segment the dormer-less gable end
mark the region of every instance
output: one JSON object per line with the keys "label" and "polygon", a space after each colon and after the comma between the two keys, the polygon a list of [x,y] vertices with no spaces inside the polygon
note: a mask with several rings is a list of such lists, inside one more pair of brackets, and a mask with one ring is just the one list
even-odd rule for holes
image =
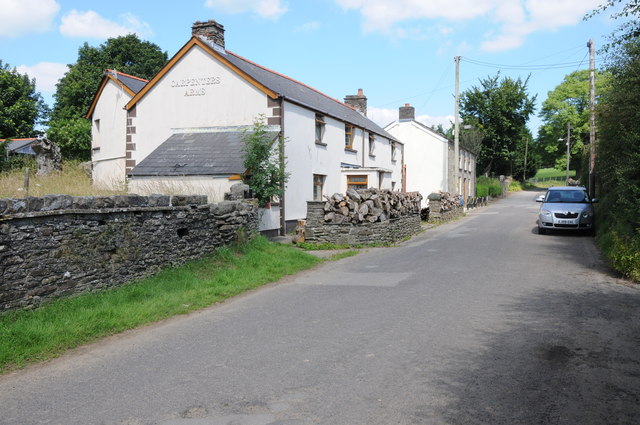
{"label": "dormer-less gable end", "polygon": [[125,109],[129,110],[135,106],[137,102],[145,96],[189,51],[195,48],[200,48],[205,52],[226,66],[241,77],[271,98],[276,100],[279,96],[278,93],[270,89],[253,78],[235,65],[223,54],[218,49],[213,47],[210,43],[204,41],[197,35],[191,38],[167,63],[150,81],[150,82],[125,105]]}
{"label": "dormer-less gable end", "polygon": [[114,70],[108,69],[104,71],[103,78],[88,110],[84,117],[90,119],[101,96],[107,83],[111,81],[117,85],[132,98],[149,82],[147,80]]}

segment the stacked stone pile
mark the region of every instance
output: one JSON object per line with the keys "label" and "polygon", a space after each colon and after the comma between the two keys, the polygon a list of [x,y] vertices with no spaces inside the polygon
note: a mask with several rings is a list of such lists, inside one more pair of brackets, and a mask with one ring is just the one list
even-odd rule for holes
{"label": "stacked stone pile", "polygon": [[435,192],[428,195],[430,214],[429,219],[448,220],[458,215],[462,214],[463,210],[460,205],[460,199],[458,195],[447,192]]}
{"label": "stacked stone pile", "polygon": [[408,214],[419,214],[422,197],[418,192],[405,193],[397,192],[386,189],[380,190],[371,188],[362,190],[349,189],[345,195],[337,193],[328,198],[324,206],[324,222],[336,224],[353,223],[367,223],[384,222],[390,219],[395,219]]}
{"label": "stacked stone pile", "polygon": [[439,201],[440,205],[440,212],[444,212],[453,210],[460,207],[460,201],[458,195],[447,192],[436,192],[429,195],[428,198],[431,201]]}

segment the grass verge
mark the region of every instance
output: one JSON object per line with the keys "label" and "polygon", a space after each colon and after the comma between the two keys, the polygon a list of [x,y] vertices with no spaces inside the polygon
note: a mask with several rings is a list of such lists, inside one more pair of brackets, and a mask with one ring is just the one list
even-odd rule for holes
{"label": "grass verge", "polygon": [[37,309],[11,312],[0,315],[0,374],[19,368],[31,363],[57,357],[66,350],[94,341],[102,337],[114,334],[169,317],[203,308],[264,284],[276,281],[282,277],[311,267],[323,261],[292,246],[272,243],[263,237],[256,237],[248,243],[220,249],[210,256],[179,267],[167,269],[153,277],[118,288],[53,301]]}
{"label": "grass verge", "polygon": [[306,251],[336,250],[375,248],[384,248],[395,247],[399,243],[407,241],[412,238],[410,236],[406,236],[396,242],[380,242],[364,244],[356,244],[352,245],[348,244],[322,243],[300,242],[295,245]]}
{"label": "grass verge", "polygon": [[598,231],[596,241],[604,256],[612,267],[620,273],[625,278],[640,284],[640,229],[632,234],[616,228],[605,228],[605,224],[597,227]]}

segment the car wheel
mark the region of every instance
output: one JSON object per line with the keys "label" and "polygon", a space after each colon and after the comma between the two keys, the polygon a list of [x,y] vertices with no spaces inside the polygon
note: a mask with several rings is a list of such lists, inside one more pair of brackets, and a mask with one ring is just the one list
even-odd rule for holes
{"label": "car wheel", "polygon": [[547,233],[546,229],[542,228],[539,227],[538,230],[538,234],[543,235]]}

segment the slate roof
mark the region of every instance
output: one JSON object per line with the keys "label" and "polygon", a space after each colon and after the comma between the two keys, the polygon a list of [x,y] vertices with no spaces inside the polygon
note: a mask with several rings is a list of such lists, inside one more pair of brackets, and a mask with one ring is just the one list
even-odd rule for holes
{"label": "slate roof", "polygon": [[[25,138],[23,139],[11,139],[6,148],[9,154],[10,153],[24,154],[31,155],[36,155],[32,148],[33,144],[39,140],[36,138]],[[6,139],[0,139],[0,143],[6,141]]]}
{"label": "slate roof", "polygon": [[[185,133],[178,133],[171,136],[129,172],[129,176],[174,176],[197,175],[227,175],[240,174],[244,172],[243,162],[244,156],[242,150],[244,146],[243,136],[244,132],[240,130],[234,131],[224,131]],[[278,136],[276,131],[267,133],[272,140]]]}
{"label": "slate roof", "polygon": [[137,94],[148,82],[147,80],[141,79],[124,73],[116,72],[117,76],[116,78],[124,84],[128,88],[132,91]]}
{"label": "slate roof", "polygon": [[225,58],[260,83],[292,102],[346,122],[393,140],[399,141],[375,123],[352,108],[343,103],[320,92],[304,84],[254,63],[232,52],[226,50]]}

